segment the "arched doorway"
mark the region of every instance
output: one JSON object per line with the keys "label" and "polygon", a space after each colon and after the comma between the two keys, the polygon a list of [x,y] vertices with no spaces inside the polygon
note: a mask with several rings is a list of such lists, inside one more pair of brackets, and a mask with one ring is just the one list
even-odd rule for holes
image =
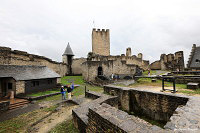
{"label": "arched doorway", "polygon": [[101,66],[99,66],[98,69],[98,76],[102,76],[103,74],[103,70]]}

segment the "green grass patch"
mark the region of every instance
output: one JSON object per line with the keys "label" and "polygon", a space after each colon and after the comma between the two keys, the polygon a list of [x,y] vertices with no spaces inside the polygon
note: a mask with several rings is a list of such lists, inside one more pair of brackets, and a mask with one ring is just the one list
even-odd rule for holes
{"label": "green grass patch", "polygon": [[[151,70],[150,73],[150,75],[155,75],[156,74],[156,70]],[[148,71],[144,71],[142,75],[145,76],[149,75],[148,74]]]}
{"label": "green grass patch", "polygon": [[12,133],[16,132],[20,132],[23,130],[21,130],[24,126],[25,128],[26,122],[26,120],[17,118],[17,119],[8,120],[4,122],[1,122],[0,125],[0,133],[8,133],[8,132]]}
{"label": "green grass patch", "polygon": [[57,126],[48,133],[79,133],[78,129],[75,128],[73,122],[72,118],[71,120],[67,121],[65,121],[57,125],[55,125]]}
{"label": "green grass patch", "polygon": [[48,108],[44,108],[44,111],[49,112],[54,112],[58,106],[59,105],[54,105]]}
{"label": "green grass patch", "polygon": [[198,94],[200,94],[200,89],[192,90],[191,89],[185,90],[186,89],[182,90],[181,89],[177,91],[179,91],[179,92],[191,95]]}
{"label": "green grass patch", "polygon": [[85,83],[82,77],[83,76],[66,76],[61,78],[61,83],[64,85],[68,84],[69,86],[73,80],[74,84],[83,85],[85,85]]}
{"label": "green grass patch", "polygon": [[47,112],[43,110],[37,110],[35,111],[26,113],[18,116],[19,117],[14,118],[1,122],[0,123],[0,133],[18,133],[25,132],[28,128],[32,124],[38,120],[41,119],[41,115],[42,116],[48,113],[49,112]]}
{"label": "green grass patch", "polygon": [[67,85],[65,84],[70,85],[71,83],[71,81],[73,81],[75,85],[80,85],[80,87],[75,88],[73,91],[73,95],[76,97],[84,94],[85,90],[85,85],[87,90],[96,91],[103,91],[103,88],[101,87],[89,85],[90,84],[85,83],[82,77],[83,76],[64,76],[66,77],[62,77],[61,80],[62,84]]}
{"label": "green grass patch", "polygon": [[[72,93],[73,93],[74,96],[72,97],[77,97],[84,94],[85,90],[85,85],[86,87],[86,89],[91,91],[102,92],[103,92],[103,88],[98,86],[95,86],[85,83],[82,77],[83,76],[64,76],[66,77],[62,77],[61,80],[61,84],[66,85],[71,85],[71,81],[73,81],[75,85],[80,85],[80,86],[75,88]],[[45,101],[61,100],[62,98],[61,94],[58,95],[49,97],[48,97],[44,99],[40,100],[38,100],[38,102]],[[61,91],[60,90],[60,88],[59,88],[57,92]],[[66,96],[67,98],[67,94],[66,92]]]}
{"label": "green grass patch", "polygon": [[27,95],[28,96],[35,97],[49,94],[53,93],[60,92],[60,89],[58,88],[54,88],[54,89],[41,92],[38,92]]}

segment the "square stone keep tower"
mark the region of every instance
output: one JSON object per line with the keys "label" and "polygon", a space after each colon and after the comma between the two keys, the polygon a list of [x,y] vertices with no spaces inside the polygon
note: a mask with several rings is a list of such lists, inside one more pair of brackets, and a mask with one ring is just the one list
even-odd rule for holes
{"label": "square stone keep tower", "polygon": [[110,54],[110,38],[109,29],[104,30],[106,29],[99,30],[101,29],[96,30],[95,27],[92,32],[92,51],[93,53],[105,56],[109,56]]}

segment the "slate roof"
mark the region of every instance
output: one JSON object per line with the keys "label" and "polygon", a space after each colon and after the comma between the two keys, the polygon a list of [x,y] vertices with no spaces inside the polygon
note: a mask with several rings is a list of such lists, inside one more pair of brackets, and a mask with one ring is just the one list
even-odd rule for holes
{"label": "slate roof", "polygon": [[55,78],[60,78],[60,75],[55,72],[47,67],[45,66],[26,66],[10,65],[0,65],[0,78],[3,77],[12,77],[16,80],[18,81],[19,80],[29,80],[38,79]]}
{"label": "slate roof", "polygon": [[68,44],[63,55],[70,55],[74,56],[74,55],[70,46],[69,43]]}
{"label": "slate roof", "polygon": [[[191,69],[192,68],[196,68],[200,67],[200,47],[196,47],[194,52],[192,60],[190,64]],[[198,61],[197,62],[197,60],[198,60]]]}

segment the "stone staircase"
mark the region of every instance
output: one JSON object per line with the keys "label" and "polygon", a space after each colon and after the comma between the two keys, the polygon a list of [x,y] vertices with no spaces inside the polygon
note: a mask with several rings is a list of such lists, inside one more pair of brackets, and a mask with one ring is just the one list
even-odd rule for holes
{"label": "stone staircase", "polygon": [[11,101],[9,106],[9,110],[17,109],[18,108],[23,107],[23,106],[28,104],[30,101],[23,99],[15,99]]}

